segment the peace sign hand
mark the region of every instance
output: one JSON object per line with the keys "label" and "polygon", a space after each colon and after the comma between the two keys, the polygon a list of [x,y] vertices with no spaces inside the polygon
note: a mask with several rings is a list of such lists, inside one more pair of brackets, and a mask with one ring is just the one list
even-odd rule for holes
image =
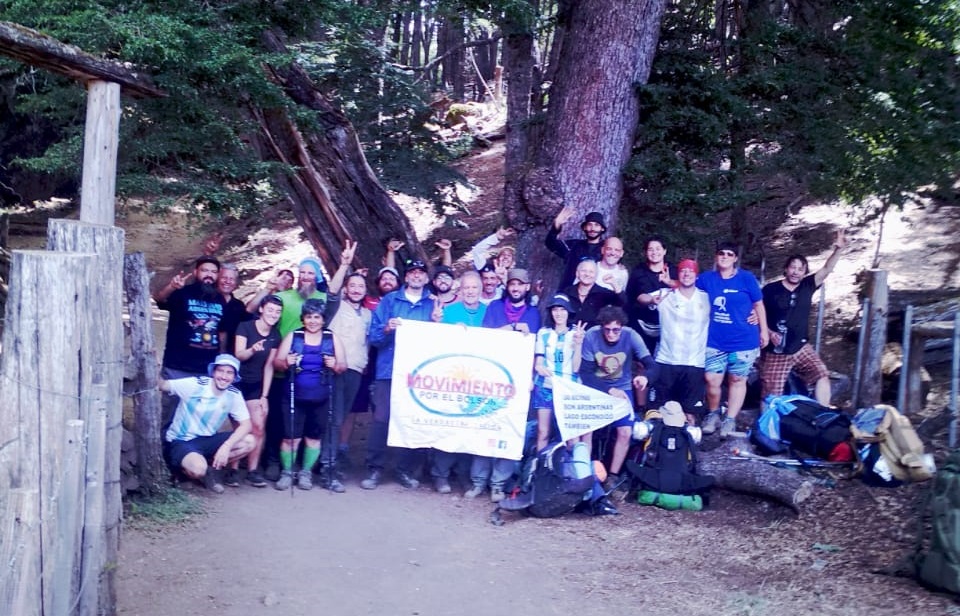
{"label": "peace sign hand", "polygon": [[434,306],[431,315],[431,319],[435,322],[439,322],[442,320],[444,311],[443,310],[443,300],[439,297],[434,297]]}

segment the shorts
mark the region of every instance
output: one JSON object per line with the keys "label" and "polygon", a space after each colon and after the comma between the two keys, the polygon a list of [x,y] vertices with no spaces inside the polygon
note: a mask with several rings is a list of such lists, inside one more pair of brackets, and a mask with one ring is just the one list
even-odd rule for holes
{"label": "shorts", "polygon": [[[634,412],[631,410],[627,415],[609,424],[610,427],[615,428],[623,427],[627,426],[632,427],[635,421],[634,416]],[[623,390],[627,396],[627,400],[632,404],[633,398],[633,389],[628,390]]]}
{"label": "shorts", "polygon": [[292,418],[289,406],[289,396],[285,396],[283,412],[279,413],[282,417],[284,439],[291,440],[302,438],[307,438],[313,440],[321,440],[330,412],[330,399],[318,400],[306,400],[296,399]]}
{"label": "shorts", "polygon": [[741,377],[747,377],[753,365],[759,356],[759,348],[741,351],[727,352],[707,347],[704,372],[711,374],[729,374]]}
{"label": "shorts", "polygon": [[532,405],[534,409],[548,409],[553,410],[553,389],[535,385],[532,398]]}
{"label": "shorts", "polygon": [[659,378],[655,385],[657,400],[658,405],[671,400],[678,402],[686,413],[700,416],[706,411],[703,403],[705,391],[704,368],[685,365],[673,365],[658,363],[659,369]]}
{"label": "shorts", "polygon": [[258,400],[262,395],[262,381],[254,382],[241,381],[235,384],[242,394],[245,401]]}
{"label": "shorts", "polygon": [[783,393],[784,386],[791,370],[795,370],[808,386],[824,378],[829,378],[829,371],[824,363],[809,343],[805,343],[798,351],[792,354],[778,354],[770,352],[764,352],[761,364],[761,372],[762,388],[761,399],[765,399],[768,394],[779,395]]}
{"label": "shorts", "polygon": [[197,437],[189,441],[177,440],[170,442],[164,441],[165,457],[172,471],[180,471],[183,459],[191,453],[199,453],[209,461],[215,455],[217,451],[231,436],[232,432],[219,432],[213,435]]}

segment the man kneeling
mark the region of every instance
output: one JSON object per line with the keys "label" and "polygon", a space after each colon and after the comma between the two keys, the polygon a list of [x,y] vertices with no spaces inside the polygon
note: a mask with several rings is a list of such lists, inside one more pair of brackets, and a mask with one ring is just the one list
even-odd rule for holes
{"label": "man kneeling", "polygon": [[[238,379],[239,362],[233,355],[221,354],[208,367],[209,377],[193,377],[170,380],[160,379],[159,389],[177,396],[180,400],[173,417],[164,435],[164,456],[173,471],[181,471],[194,480],[203,480],[207,488],[220,494],[225,490],[219,479],[219,470],[248,454],[256,442],[251,433],[251,421],[241,393],[233,385]],[[228,415],[234,420],[236,427],[232,432],[217,432]]]}

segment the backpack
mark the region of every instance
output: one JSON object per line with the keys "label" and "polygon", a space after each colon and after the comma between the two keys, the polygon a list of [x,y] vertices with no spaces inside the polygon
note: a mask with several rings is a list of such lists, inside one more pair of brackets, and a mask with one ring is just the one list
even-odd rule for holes
{"label": "backpack", "polygon": [[931,494],[928,509],[931,529],[928,546],[925,553],[917,555],[916,566],[916,573],[922,583],[939,589],[943,589],[960,594],[960,535],[957,531],[960,512],[960,450],[954,450],[948,457],[936,477]]}
{"label": "backpack", "polygon": [[750,434],[750,438],[762,455],[774,455],[794,451],[808,456],[836,461],[853,461],[851,418],[841,411],[821,405],[817,401],[805,396],[796,395],[776,396],[767,396],[765,409],[758,418]]}
{"label": "backpack", "polygon": [[853,418],[852,433],[860,448],[860,454],[864,464],[864,481],[871,485],[886,486],[895,486],[905,482],[925,481],[932,478],[935,470],[930,456],[925,455],[923,444],[909,420],[892,406],[882,404],[862,409]]}
{"label": "backpack", "polygon": [[548,446],[533,456],[529,457],[522,465],[521,481],[510,497],[506,498],[499,503],[499,508],[510,511],[524,511],[535,517],[543,518],[556,517],[572,512],[584,499],[587,492],[592,490],[597,482],[591,468],[581,469],[571,453],[562,441]]}
{"label": "backpack", "polygon": [[654,421],[652,430],[645,442],[642,454],[639,461],[627,461],[626,465],[641,490],[672,495],[705,495],[715,481],[713,476],[699,475],[697,469],[696,444],[686,427],[665,426],[662,421]]}

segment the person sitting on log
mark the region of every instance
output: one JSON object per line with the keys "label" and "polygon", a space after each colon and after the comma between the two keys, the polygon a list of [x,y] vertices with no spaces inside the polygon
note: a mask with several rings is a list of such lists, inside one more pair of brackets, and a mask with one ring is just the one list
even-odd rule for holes
{"label": "person sitting on log", "polygon": [[[250,453],[255,445],[249,413],[241,393],[234,385],[239,379],[240,362],[233,355],[219,354],[208,366],[208,377],[191,377],[169,380],[159,378],[159,391],[170,393],[179,398],[179,403],[164,434],[163,454],[173,473],[181,472],[193,480],[203,480],[207,488],[220,494],[225,490],[220,480],[220,469]],[[228,415],[237,423],[232,432],[218,432]]]}
{"label": "person sitting on log", "polygon": [[766,284],[762,289],[763,299],[770,336],[770,343],[762,352],[761,362],[762,400],[769,395],[781,395],[790,370],[796,370],[798,374],[808,385],[813,384],[814,396],[819,403],[826,406],[831,403],[831,392],[828,368],[808,341],[808,327],[813,295],[833,270],[847,244],[843,229],[836,233],[832,252],[822,268],[814,274],[810,274],[807,259],[802,255],[797,254],[787,257],[784,269],[784,279]]}

